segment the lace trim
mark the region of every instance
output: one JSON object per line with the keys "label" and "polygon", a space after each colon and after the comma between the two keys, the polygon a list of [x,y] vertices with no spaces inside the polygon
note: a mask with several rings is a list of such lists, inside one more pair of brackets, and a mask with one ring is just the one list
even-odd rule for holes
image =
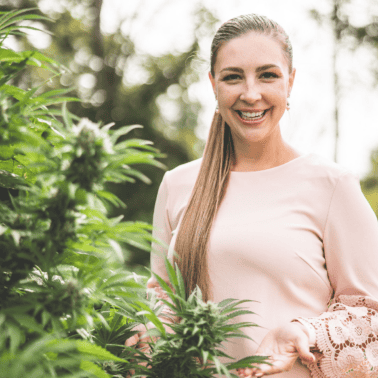
{"label": "lace trim", "polygon": [[329,308],[328,311],[315,318],[298,318],[306,321],[314,326],[316,333],[316,341],[315,348],[319,350],[322,354],[316,363],[309,364],[308,367],[313,378],[378,378],[378,302],[370,297],[340,295]]}

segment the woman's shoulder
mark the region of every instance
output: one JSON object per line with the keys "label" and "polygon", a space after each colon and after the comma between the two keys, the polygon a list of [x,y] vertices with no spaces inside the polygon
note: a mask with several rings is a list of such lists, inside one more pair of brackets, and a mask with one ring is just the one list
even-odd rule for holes
{"label": "woman's shoulder", "polygon": [[304,159],[302,165],[298,167],[293,174],[294,181],[298,188],[298,193],[302,193],[312,203],[317,202],[319,207],[321,202],[328,205],[332,199],[337,188],[343,192],[356,193],[360,191],[360,183],[358,175],[350,168],[341,163],[335,163],[332,159],[313,153],[306,159]]}
{"label": "woman's shoulder", "polygon": [[166,183],[166,189],[168,194],[168,206],[171,222],[173,229],[176,228],[180,218],[184,211],[188,202],[201,166],[202,159],[198,159],[193,161],[183,164],[167,172],[166,173],[164,179]]}
{"label": "woman's shoulder", "polygon": [[171,170],[166,173],[167,178],[169,185],[194,185],[199,172],[202,161],[202,158],[200,158],[178,166]]}
{"label": "woman's shoulder", "polygon": [[306,174],[313,179],[324,179],[337,182],[343,175],[353,176],[357,179],[359,179],[358,174],[350,168],[340,163],[336,163],[336,162],[330,159],[320,155],[316,153],[311,153],[306,160]]}

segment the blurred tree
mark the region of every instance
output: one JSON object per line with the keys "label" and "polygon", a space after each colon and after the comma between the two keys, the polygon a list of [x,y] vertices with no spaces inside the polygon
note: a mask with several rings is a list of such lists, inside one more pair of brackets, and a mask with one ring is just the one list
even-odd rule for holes
{"label": "blurred tree", "polygon": [[[198,6],[193,13],[192,43],[186,51],[172,52],[163,56],[155,57],[139,53],[131,37],[120,27],[113,35],[103,35],[100,25],[103,0],[36,0],[0,0],[0,11],[29,8],[38,6],[40,12],[52,18],[55,22],[46,22],[38,26],[54,33],[54,39],[46,39],[45,46],[41,46],[42,42],[40,35],[36,36],[31,35],[18,41],[25,48],[40,47],[45,55],[50,56],[67,67],[67,71],[60,77],[52,80],[41,76],[39,71],[31,69],[18,85],[25,88],[35,86],[39,83],[52,89],[63,86],[73,88],[71,95],[79,97],[84,103],[69,103],[69,110],[80,117],[86,117],[93,121],[100,121],[105,124],[115,122],[114,129],[124,125],[137,124],[144,126],[132,132],[135,138],[150,140],[166,157],[163,161],[169,169],[200,156],[204,144],[196,136],[195,131],[201,104],[189,96],[189,87],[199,81],[196,56],[199,49],[199,40],[213,33],[217,20],[211,12],[203,6]],[[134,184],[110,185],[109,189],[122,199],[127,205],[127,209],[113,209],[112,216],[124,214],[127,219],[151,222],[156,194],[164,172],[147,166],[139,169],[151,179],[153,185],[147,185],[138,181]],[[149,255],[129,248],[130,252],[129,264],[148,265]],[[139,72],[140,79],[136,84],[128,80],[134,71]],[[137,11],[127,22],[132,23],[138,22],[138,12],[144,12],[140,6]],[[170,117],[164,116],[164,107],[175,114]]]}
{"label": "blurred tree", "polygon": [[[330,12],[325,14],[320,13],[317,9],[312,9],[310,12],[313,18],[322,26],[328,25],[332,28],[333,48],[333,57],[332,55],[334,86],[334,113],[335,135],[334,160],[337,161],[339,140],[339,107],[342,96],[342,92],[339,68],[338,67],[341,53],[346,50],[354,52],[359,48],[370,48],[378,59],[378,3],[374,0],[367,0],[363,3],[350,0],[330,0]],[[354,7],[364,14],[364,18],[367,20],[365,24],[356,26],[351,20],[353,16],[352,12]],[[376,58],[374,64],[371,68],[375,76],[376,80],[375,84],[378,85],[378,61]]]}

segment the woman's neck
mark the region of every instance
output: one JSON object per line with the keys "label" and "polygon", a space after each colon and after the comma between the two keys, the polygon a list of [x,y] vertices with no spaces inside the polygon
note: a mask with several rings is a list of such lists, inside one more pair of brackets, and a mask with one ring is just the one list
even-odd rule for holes
{"label": "woman's neck", "polygon": [[258,171],[272,168],[286,163],[300,156],[300,153],[288,144],[284,142],[282,146],[278,146],[274,149],[268,148],[255,149],[253,154],[250,153],[250,151],[236,150],[235,152],[234,161],[231,170],[243,172],[244,171]]}

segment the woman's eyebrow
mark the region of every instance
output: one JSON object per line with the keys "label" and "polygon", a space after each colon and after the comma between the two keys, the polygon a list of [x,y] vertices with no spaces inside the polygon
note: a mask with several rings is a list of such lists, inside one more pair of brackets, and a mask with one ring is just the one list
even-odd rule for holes
{"label": "woman's eyebrow", "polygon": [[[257,68],[256,69],[257,74],[259,72],[264,71],[271,68],[280,68],[280,67],[274,64],[268,64],[261,66]],[[236,67],[227,67],[223,69],[219,72],[229,71],[242,73],[244,72],[243,69]]]}
{"label": "woman's eyebrow", "polygon": [[230,71],[242,73],[244,72],[241,68],[233,67],[227,67],[223,69],[220,72],[226,71]]}
{"label": "woman's eyebrow", "polygon": [[256,69],[256,72],[260,72],[271,68],[280,68],[280,67],[274,64],[269,64],[261,66]]}

